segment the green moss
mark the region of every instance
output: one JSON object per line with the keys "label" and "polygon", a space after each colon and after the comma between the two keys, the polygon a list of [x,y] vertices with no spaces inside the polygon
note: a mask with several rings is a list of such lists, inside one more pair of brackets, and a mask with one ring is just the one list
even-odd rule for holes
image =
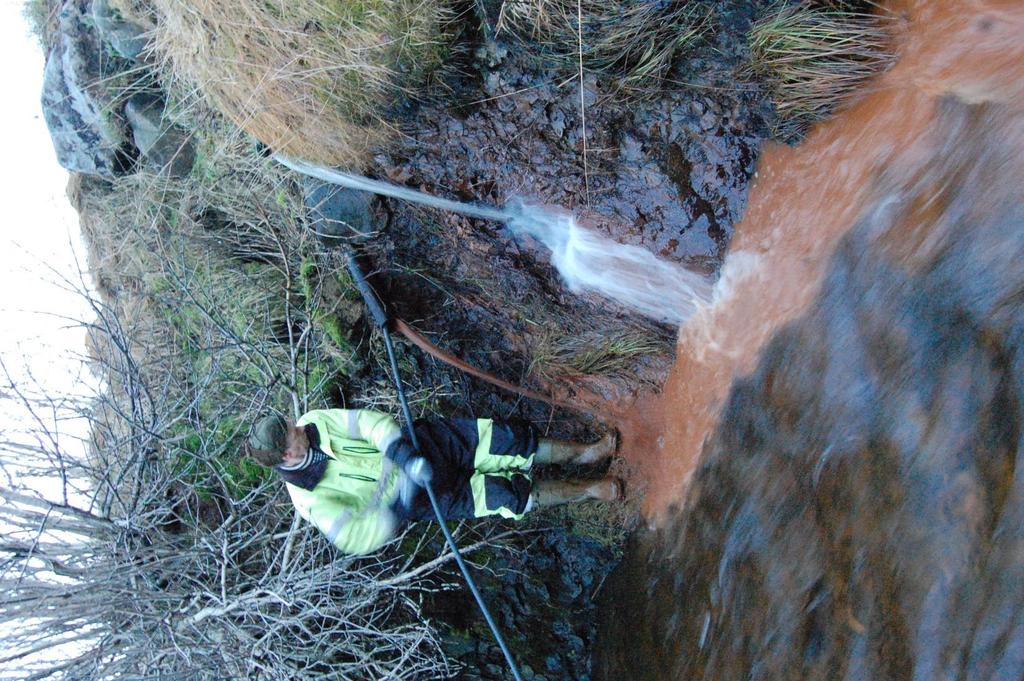
{"label": "green moss", "polygon": [[339,290],[339,294],[342,299],[362,305],[363,301],[362,297],[355,285],[350,272],[346,269],[339,269],[334,274],[334,278]]}
{"label": "green moss", "polygon": [[186,427],[179,428],[176,437],[178,444],[174,451],[173,465],[174,471],[181,480],[192,487],[201,498],[216,495],[222,484],[232,499],[241,499],[253,490],[270,481],[273,476],[271,471],[241,455],[243,440],[247,425],[238,417],[223,417],[202,432]]}
{"label": "green moss", "polygon": [[300,265],[300,280],[303,296],[309,305],[313,304],[315,300],[315,289],[318,276],[318,269],[316,263],[310,259],[304,259]]}
{"label": "green moss", "polygon": [[283,209],[288,209],[290,204],[287,192],[284,188],[279,188],[275,195],[275,201],[278,206]]}
{"label": "green moss", "polygon": [[302,384],[301,388],[305,394],[323,393],[332,382],[335,374],[333,368],[319,362],[312,362],[300,377]]}
{"label": "green moss", "polygon": [[252,490],[261,486],[272,480],[273,476],[271,469],[258,464],[245,457],[228,455],[227,461],[218,460],[219,471],[227,486],[232,497],[236,499],[243,498]]}
{"label": "green moss", "polygon": [[354,349],[349,341],[345,330],[340,320],[336,317],[330,316],[322,320],[320,325],[325,334],[340,350],[350,353],[354,351]]}
{"label": "green moss", "polygon": [[[300,266],[300,284],[309,317],[323,335],[332,345],[334,350],[346,359],[339,368],[346,373],[350,368],[350,359],[355,355],[355,349],[350,340],[345,324],[337,315],[323,311],[329,301],[322,300],[324,297],[320,279],[320,269],[312,259],[305,259]],[[335,288],[342,292],[353,289],[346,273],[336,275]]]}

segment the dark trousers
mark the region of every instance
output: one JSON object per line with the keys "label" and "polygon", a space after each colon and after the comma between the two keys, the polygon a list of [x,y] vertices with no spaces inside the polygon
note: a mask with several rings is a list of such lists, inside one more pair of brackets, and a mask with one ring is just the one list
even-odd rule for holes
{"label": "dark trousers", "polygon": [[[538,439],[535,429],[530,424],[479,419],[422,419],[415,422],[414,427],[421,453],[430,463],[433,471],[432,485],[445,519],[477,518],[492,515],[518,519],[527,510],[532,484],[530,472]],[[398,502],[394,510],[400,518],[411,521],[435,519],[425,488],[417,488],[408,505]]]}

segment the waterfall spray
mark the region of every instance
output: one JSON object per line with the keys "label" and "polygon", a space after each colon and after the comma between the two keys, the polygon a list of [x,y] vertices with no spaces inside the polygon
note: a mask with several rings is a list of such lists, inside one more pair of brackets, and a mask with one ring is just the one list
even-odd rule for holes
{"label": "waterfall spray", "polygon": [[677,264],[662,260],[644,248],[622,244],[580,226],[572,214],[514,200],[503,208],[448,200],[408,188],[276,155],[276,160],[295,171],[333,184],[422,204],[482,219],[505,223],[514,233],[531,235],[552,251],[552,263],[573,292],[593,291],[657,320],[680,325],[701,305],[710,301],[712,285],[707,278]]}

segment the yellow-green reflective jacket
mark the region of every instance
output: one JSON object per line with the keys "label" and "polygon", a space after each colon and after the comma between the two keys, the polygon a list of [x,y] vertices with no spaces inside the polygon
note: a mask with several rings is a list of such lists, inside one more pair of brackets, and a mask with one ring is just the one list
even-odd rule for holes
{"label": "yellow-green reflective jacket", "polygon": [[341,551],[348,554],[364,554],[376,550],[393,536],[396,522],[390,508],[399,495],[399,470],[385,455],[388,446],[401,437],[400,427],[390,415],[370,410],[329,409],[311,411],[300,417],[297,426],[315,425],[320,438],[319,447],[328,457],[323,478],[310,490],[286,482],[290,497],[300,516],[318,528]]}

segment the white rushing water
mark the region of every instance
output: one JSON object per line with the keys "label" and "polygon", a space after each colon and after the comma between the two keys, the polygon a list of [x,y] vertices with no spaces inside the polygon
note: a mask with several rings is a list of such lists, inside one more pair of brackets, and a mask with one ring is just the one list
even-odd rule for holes
{"label": "white rushing water", "polygon": [[529,234],[546,245],[552,251],[552,262],[572,292],[593,291],[618,302],[654,319],[681,325],[696,309],[698,304],[710,302],[712,284],[707,278],[677,264],[657,258],[653,253],[639,246],[621,244],[592,230],[580,226],[573,215],[547,207],[518,203],[507,208],[507,224],[515,231]]}
{"label": "white rushing water", "polygon": [[622,244],[579,225],[574,216],[566,212],[516,201],[504,208],[471,204],[440,198],[408,188],[276,155],[277,160],[291,169],[327,182],[507,224],[514,232],[530,235],[545,245],[552,253],[552,263],[573,292],[593,291],[658,321],[681,325],[701,304],[709,302],[713,285],[707,278],[677,264],[660,259],[642,247]]}

